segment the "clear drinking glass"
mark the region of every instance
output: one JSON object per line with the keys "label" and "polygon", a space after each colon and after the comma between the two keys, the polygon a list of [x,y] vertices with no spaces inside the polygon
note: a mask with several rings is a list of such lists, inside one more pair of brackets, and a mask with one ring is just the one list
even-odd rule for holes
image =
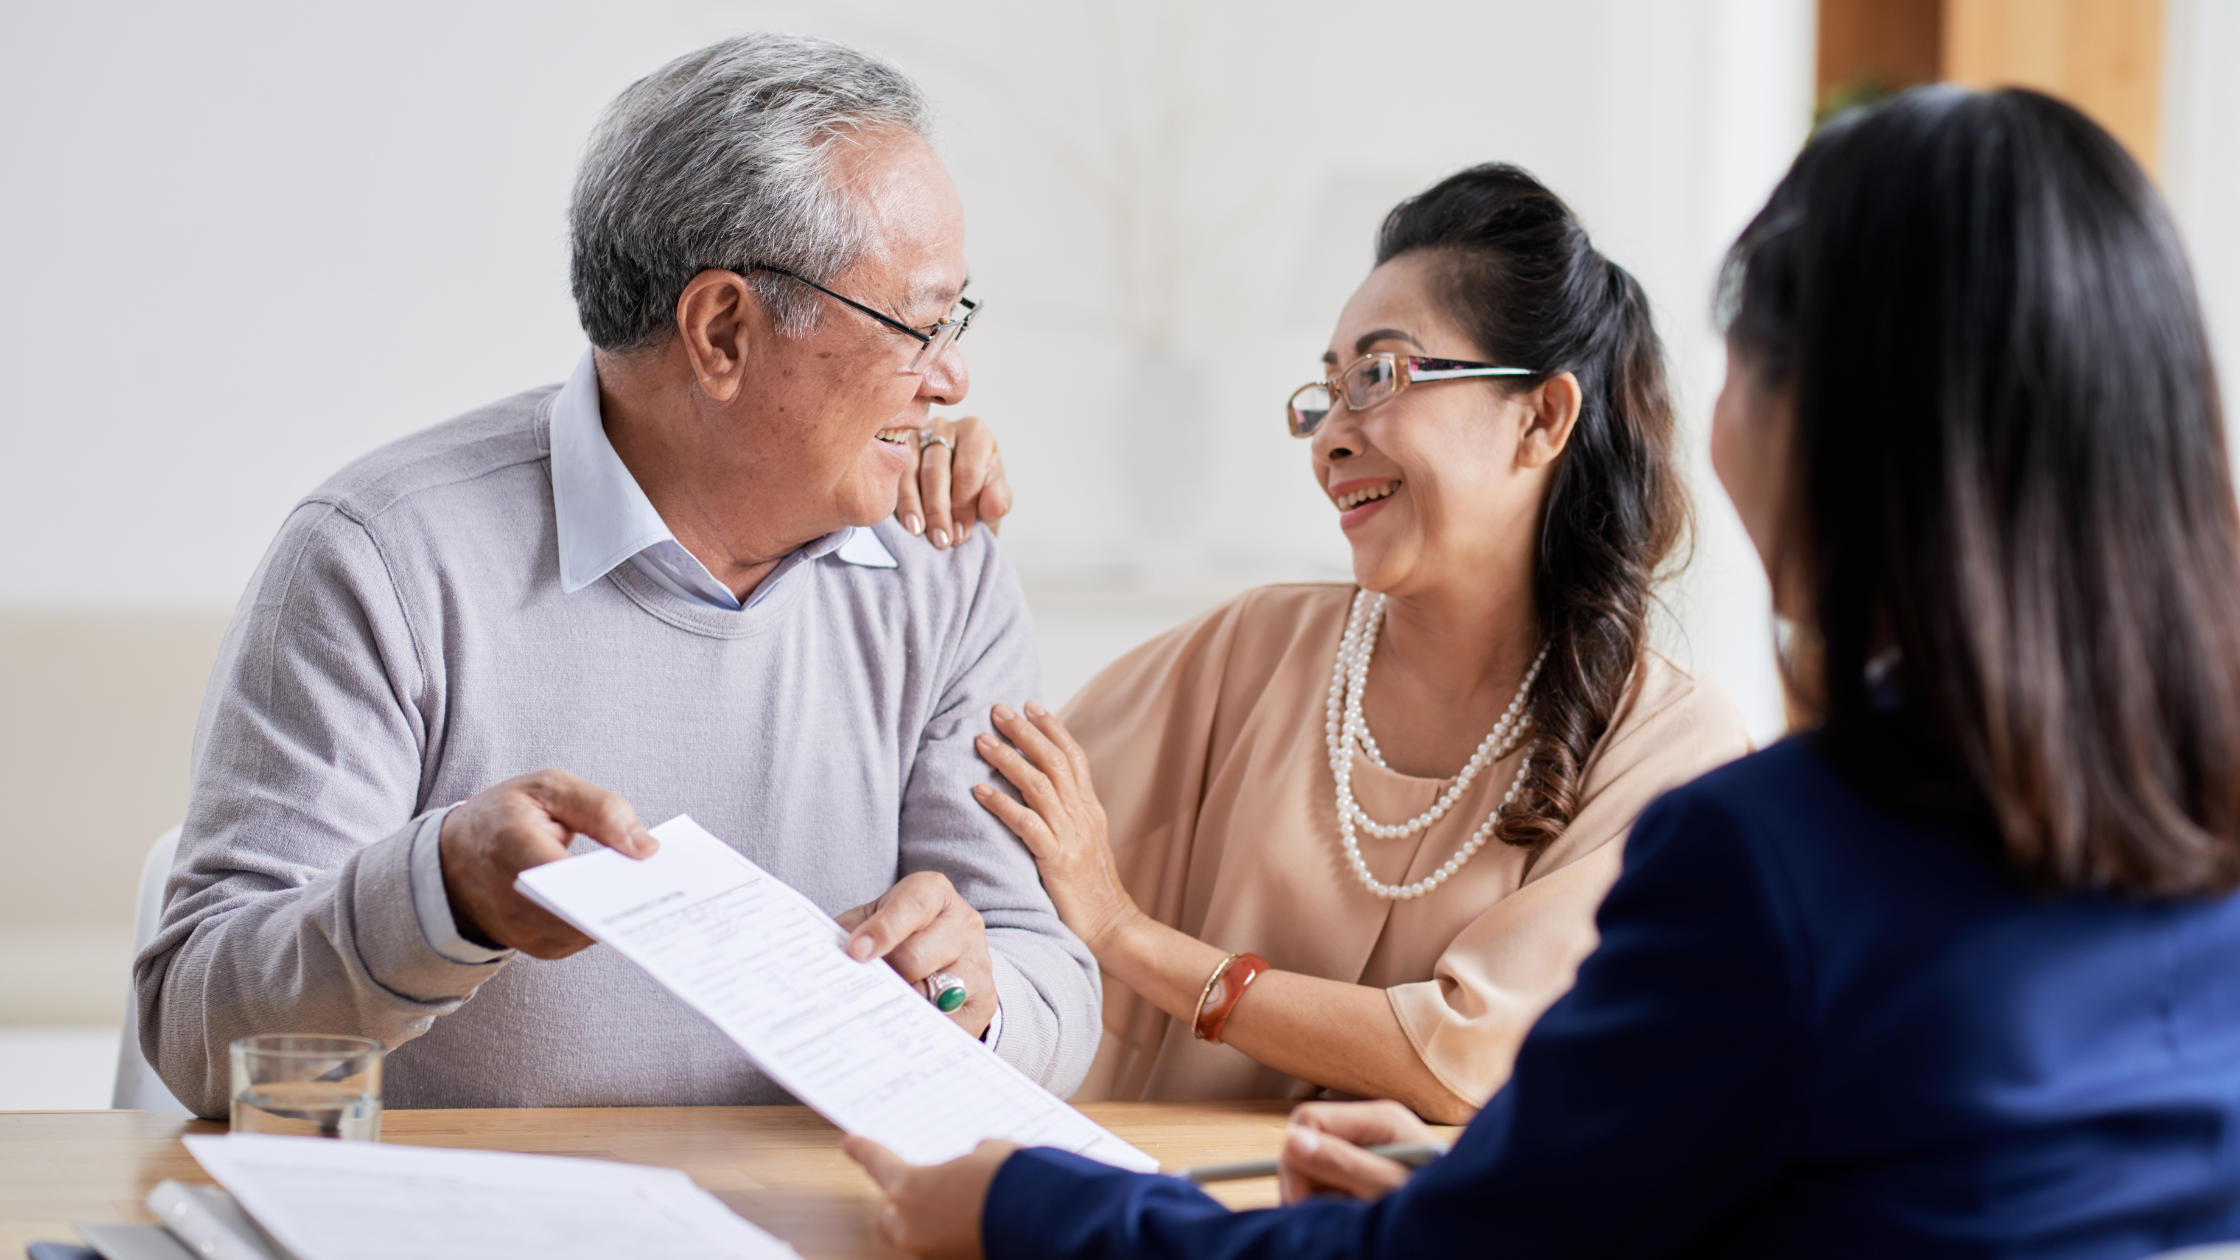
{"label": "clear drinking glass", "polygon": [[288,1034],[267,1034],[240,1038],[231,1043],[231,1131],[239,1132],[379,1141],[381,1109],[380,1079],[384,1047],[377,1041],[361,1037]]}

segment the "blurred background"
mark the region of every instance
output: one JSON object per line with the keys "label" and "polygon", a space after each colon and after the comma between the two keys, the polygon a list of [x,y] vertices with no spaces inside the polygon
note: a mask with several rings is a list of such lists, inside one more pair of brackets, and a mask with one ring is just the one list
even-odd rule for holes
{"label": "blurred background", "polygon": [[148,844],[183,813],[192,719],[229,609],[289,506],[343,463],[375,446],[501,395],[563,378],[583,348],[566,285],[565,204],[574,162],[596,114],[621,88],[672,57],[747,28],[813,31],[883,54],[919,79],[941,112],[938,142],[967,204],[975,291],[990,307],[969,344],[975,411],[997,424],[1020,504],[1002,539],[1036,607],[1048,698],[1058,701],[1124,649],[1252,583],[1348,577],[1343,540],[1277,410],[1317,364],[1339,306],[1368,268],[1373,229],[1392,203],[1468,163],[1506,159],[1545,178],[1652,295],[1677,373],[1699,512],[1694,563],[1666,592],[1659,645],[1733,694],[1763,740],[1783,729],[1763,578],[1709,468],[1702,438],[1723,366],[1708,300],[1719,257],[1823,114],[1920,81],[2032,85],[2063,95],[2105,122],[2157,176],[2187,233],[2227,379],[2240,372],[2240,0],[1433,0],[1405,5],[1316,0],[970,0],[961,3],[463,0],[348,6],[262,0],[14,2],[0,12],[0,528],[0,895],[0,1107],[104,1106],[126,989],[135,880]]}

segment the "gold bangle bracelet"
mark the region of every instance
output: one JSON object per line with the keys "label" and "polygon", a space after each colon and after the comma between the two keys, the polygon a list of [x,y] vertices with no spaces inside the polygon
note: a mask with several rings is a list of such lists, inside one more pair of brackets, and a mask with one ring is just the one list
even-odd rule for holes
{"label": "gold bangle bracelet", "polygon": [[1200,1041],[1206,1039],[1200,1027],[1206,1003],[1215,988],[1227,971],[1243,955],[1239,954],[1230,954],[1219,963],[1205,982],[1193,1014],[1192,1022],[1193,1036]]}

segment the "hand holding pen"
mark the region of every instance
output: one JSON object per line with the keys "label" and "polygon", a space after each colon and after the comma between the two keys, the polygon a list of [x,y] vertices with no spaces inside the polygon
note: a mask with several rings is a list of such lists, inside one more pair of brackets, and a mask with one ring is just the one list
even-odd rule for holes
{"label": "hand holding pen", "polygon": [[1376,1198],[1405,1182],[1413,1170],[1446,1153],[1447,1147],[1424,1122],[1396,1101],[1349,1103],[1306,1103],[1291,1112],[1291,1124],[1279,1159],[1193,1166],[1178,1170],[1176,1174],[1197,1184],[1278,1175],[1284,1202],[1289,1203],[1317,1194],[1339,1193],[1361,1198]]}
{"label": "hand holding pen", "polygon": [[[1191,1166],[1176,1170],[1174,1175],[1200,1185],[1233,1180],[1244,1180],[1277,1176],[1283,1167],[1280,1159],[1267,1159]],[[1450,1152],[1447,1144],[1435,1143],[1397,1143],[1358,1148],[1368,1154],[1399,1163],[1412,1171]],[[1302,1141],[1317,1148],[1325,1139],[1312,1131]]]}
{"label": "hand holding pen", "polygon": [[[1314,1195],[1335,1193],[1371,1200],[1403,1185],[1415,1169],[1446,1150],[1439,1134],[1401,1103],[1388,1101],[1304,1103],[1293,1110],[1277,1172],[1283,1203],[1294,1203]],[[1372,1152],[1371,1147],[1404,1148],[1393,1152],[1402,1159]]]}

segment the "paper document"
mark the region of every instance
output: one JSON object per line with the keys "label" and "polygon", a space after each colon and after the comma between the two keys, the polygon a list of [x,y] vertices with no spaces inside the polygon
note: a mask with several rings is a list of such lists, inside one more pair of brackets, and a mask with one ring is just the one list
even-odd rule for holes
{"label": "paper document", "polygon": [[1125,1168],[1155,1171],[1157,1162],[1042,1089],[936,1009],[884,962],[859,963],[845,954],[846,931],[813,903],[682,815],[652,830],[662,847],[643,862],[606,849],[523,871],[516,884],[527,896],[636,963],[737,1042],[761,1070],[843,1130],[875,1139],[915,1164],[935,1163],[961,1156],[986,1137],[1061,1148]]}
{"label": "paper document", "polygon": [[619,1256],[689,1260],[799,1260],[794,1249],[738,1216],[678,1170],[581,1159],[306,1138],[245,1134],[185,1137],[187,1149],[261,1227],[300,1260],[447,1260],[607,1260]]}

